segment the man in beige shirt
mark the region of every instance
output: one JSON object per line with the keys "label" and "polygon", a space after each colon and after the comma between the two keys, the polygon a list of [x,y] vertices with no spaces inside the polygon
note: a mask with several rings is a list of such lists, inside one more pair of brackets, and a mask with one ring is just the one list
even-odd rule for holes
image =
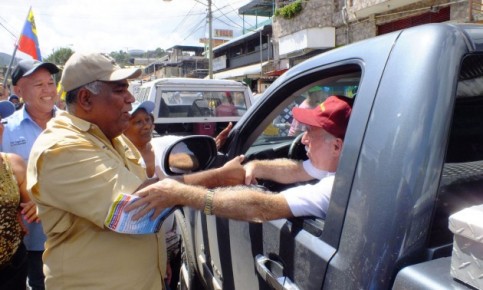
{"label": "man in beige shirt", "polygon": [[140,153],[122,134],[129,124],[129,114],[134,98],[129,92],[127,79],[134,78],[141,74],[140,69],[121,69],[109,56],[98,53],[83,54],[76,53],[66,62],[61,82],[66,92],[67,112],[62,112],[48,123],[46,130],[36,140],[29,159],[28,172],[28,189],[37,206],[47,238],[43,258],[47,289],[163,289],[166,264],[164,237],[160,234],[133,235],[116,233],[105,227],[104,223],[110,206],[119,194],[133,192],[145,183],[146,173],[140,165]]}

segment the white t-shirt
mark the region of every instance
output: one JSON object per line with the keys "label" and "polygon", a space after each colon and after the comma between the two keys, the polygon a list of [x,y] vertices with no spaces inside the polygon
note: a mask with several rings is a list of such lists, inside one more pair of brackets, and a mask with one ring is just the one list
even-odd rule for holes
{"label": "white t-shirt", "polygon": [[319,179],[319,182],[315,184],[310,184],[298,186],[285,190],[280,193],[285,197],[292,213],[295,217],[304,216],[314,216],[325,219],[330,199],[335,176],[335,172],[330,172],[318,169],[314,167],[310,160],[306,160],[303,164],[304,169],[308,174],[316,179]]}

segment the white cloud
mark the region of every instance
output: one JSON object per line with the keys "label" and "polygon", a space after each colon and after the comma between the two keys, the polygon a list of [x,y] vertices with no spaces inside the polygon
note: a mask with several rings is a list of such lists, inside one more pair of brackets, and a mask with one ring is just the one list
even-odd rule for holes
{"label": "white cloud", "polygon": [[[165,49],[175,45],[201,45],[198,40],[207,35],[206,13],[207,9],[206,5],[200,4],[208,0],[174,0],[170,1],[154,0],[84,0],[80,1],[64,0],[38,0],[34,1],[18,0],[0,0],[0,52],[12,53],[14,48],[15,40],[11,34],[19,35],[25,22],[29,6],[33,9],[42,56],[45,57],[51,54],[53,50],[62,47],[70,47],[75,51],[86,50],[107,52],[130,49],[152,50],[158,47]],[[249,2],[249,0],[213,0],[214,29],[234,29],[236,34],[240,33],[242,25],[242,19],[237,13],[239,7]],[[255,20],[251,17],[245,27],[255,24]]]}

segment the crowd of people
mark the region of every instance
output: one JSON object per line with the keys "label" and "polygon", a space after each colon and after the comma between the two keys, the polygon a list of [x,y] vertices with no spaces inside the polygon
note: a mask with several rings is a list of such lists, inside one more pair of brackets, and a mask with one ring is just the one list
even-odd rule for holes
{"label": "crowd of people", "polygon": [[[5,226],[0,228],[0,289],[25,289],[27,280],[31,289],[175,289],[179,264],[179,239],[173,218],[166,220],[159,232],[150,234],[118,233],[106,226],[107,213],[120,196],[127,194],[139,196],[138,200],[126,208],[125,213],[138,209],[133,220],[141,218],[153,209],[156,217],[163,209],[179,205],[184,205],[226,218],[259,222],[273,219],[302,216],[326,217],[332,186],[351,110],[351,101],[342,97],[332,96],[315,107],[293,109],[293,118],[307,127],[302,140],[307,149],[308,160],[303,162],[286,159],[245,161],[243,156],[236,157],[219,168],[166,178],[161,169],[161,160],[166,148],[180,137],[173,136],[152,138],[154,104],[150,102],[136,103],[128,88],[128,80],[140,76],[141,70],[133,68],[121,68],[107,55],[100,53],[74,53],[64,66],[60,82],[65,92],[65,111],[55,106],[59,98],[53,76],[60,71],[54,64],[30,60],[21,60],[12,74],[13,91],[24,104],[16,110],[12,101],[0,101],[1,135],[0,162],[0,219]],[[289,183],[319,179],[317,183],[293,187],[278,194],[274,194],[250,187],[260,178]],[[232,123],[215,138],[217,146],[221,146],[231,130]],[[194,168],[197,161],[187,148],[174,148],[177,152],[185,154]]]}

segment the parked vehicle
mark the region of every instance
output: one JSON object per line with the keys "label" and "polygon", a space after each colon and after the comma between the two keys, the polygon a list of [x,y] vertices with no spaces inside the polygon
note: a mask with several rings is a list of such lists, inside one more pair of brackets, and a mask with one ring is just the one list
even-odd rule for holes
{"label": "parked vehicle", "polygon": [[142,80],[131,80],[129,83],[128,91],[135,97],[137,96],[140,90],[141,84],[142,86],[143,82]]}
{"label": "parked vehicle", "polygon": [[[214,289],[471,289],[450,276],[453,235],[448,228],[448,216],[466,207],[483,203],[483,25],[430,24],[407,29],[335,49],[306,61],[289,70],[270,86],[260,99],[236,124],[220,153],[211,153],[215,145],[204,139],[206,151],[199,153],[211,167],[215,167],[240,154],[245,154],[247,159],[305,158],[299,137],[287,135],[273,125],[307,91],[317,85],[325,95],[341,94],[355,99],[337,172],[326,220],[311,217],[276,220],[262,223],[251,223],[206,216],[200,211],[185,207],[175,212],[182,231],[183,254],[182,287],[193,289],[197,284]],[[275,192],[282,190],[284,185],[261,180],[259,184]],[[196,138],[181,141],[196,149]]]}
{"label": "parked vehicle", "polygon": [[199,134],[215,136],[230,122],[236,123],[252,104],[250,87],[242,82],[227,80],[196,79],[188,78],[164,78],[143,83],[135,96],[138,102],[149,100],[155,102],[154,116],[155,130],[160,134],[178,134],[182,135],[193,134]]}

